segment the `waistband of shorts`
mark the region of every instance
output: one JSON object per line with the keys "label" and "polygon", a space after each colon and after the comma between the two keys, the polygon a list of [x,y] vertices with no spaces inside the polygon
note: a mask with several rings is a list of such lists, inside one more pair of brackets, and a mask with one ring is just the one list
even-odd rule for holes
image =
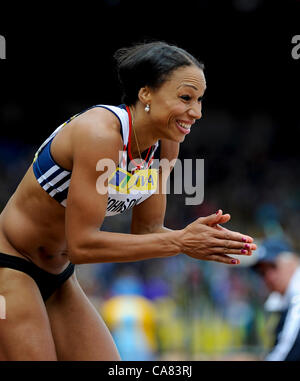
{"label": "waistband of shorts", "polygon": [[23,273],[25,269],[27,273],[32,276],[39,276],[45,277],[50,280],[58,280],[63,279],[67,276],[74,271],[75,265],[70,262],[66,268],[61,273],[57,274],[53,274],[41,268],[32,262],[16,256],[8,254],[2,253],[0,251],[0,267],[6,267],[6,264],[10,268],[23,271]]}

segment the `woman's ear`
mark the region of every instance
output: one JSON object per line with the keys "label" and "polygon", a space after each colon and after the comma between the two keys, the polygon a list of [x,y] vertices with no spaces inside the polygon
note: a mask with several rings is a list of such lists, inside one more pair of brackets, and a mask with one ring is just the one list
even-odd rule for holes
{"label": "woman's ear", "polygon": [[141,102],[146,105],[147,104],[151,105],[151,92],[149,87],[148,86],[144,86],[146,87],[143,87],[139,90],[138,97]]}

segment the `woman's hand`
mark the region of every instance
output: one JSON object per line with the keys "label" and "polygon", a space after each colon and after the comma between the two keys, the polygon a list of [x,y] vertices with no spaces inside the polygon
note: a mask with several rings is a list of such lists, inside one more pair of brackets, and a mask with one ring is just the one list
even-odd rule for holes
{"label": "woman's hand", "polygon": [[197,259],[220,262],[228,264],[237,264],[241,263],[238,259],[230,257],[230,254],[239,255],[252,255],[252,250],[256,250],[256,246],[253,242],[253,239],[249,236],[223,228],[220,224],[227,223],[230,219],[230,214],[225,214],[220,209],[217,213],[206,217],[200,217],[192,223],[185,227],[182,231],[182,252],[189,256]]}

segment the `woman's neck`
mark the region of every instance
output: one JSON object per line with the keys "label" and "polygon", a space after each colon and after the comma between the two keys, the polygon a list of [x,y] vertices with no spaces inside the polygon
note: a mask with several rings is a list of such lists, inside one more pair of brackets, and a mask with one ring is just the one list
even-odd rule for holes
{"label": "woman's neck", "polygon": [[144,106],[138,101],[137,104],[129,107],[131,115],[132,128],[131,131],[131,153],[133,158],[139,158],[139,151],[141,153],[156,143],[159,138],[154,133],[150,115],[144,110]]}

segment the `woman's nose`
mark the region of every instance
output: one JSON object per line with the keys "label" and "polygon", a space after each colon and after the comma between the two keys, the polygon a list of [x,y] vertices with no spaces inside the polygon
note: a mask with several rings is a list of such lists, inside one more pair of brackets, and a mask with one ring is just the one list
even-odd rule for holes
{"label": "woman's nose", "polygon": [[202,116],[202,104],[200,103],[195,105],[189,109],[189,116],[193,118],[194,119],[200,119]]}

